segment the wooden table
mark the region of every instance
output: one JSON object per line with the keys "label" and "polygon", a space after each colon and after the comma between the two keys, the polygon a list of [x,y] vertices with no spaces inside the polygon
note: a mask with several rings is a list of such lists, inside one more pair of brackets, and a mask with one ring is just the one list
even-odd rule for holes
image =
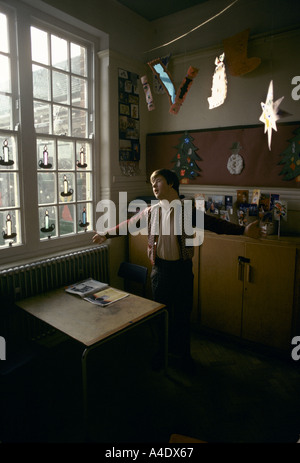
{"label": "wooden table", "polygon": [[136,327],[154,317],[164,315],[165,333],[164,355],[165,363],[165,369],[167,369],[168,349],[168,313],[164,305],[132,294],[106,307],[100,307],[71,294],[65,292],[64,287],[52,291],[18,301],[17,305],[28,313],[71,337],[83,345],[83,351],[81,360],[82,366],[83,392],[84,422],[85,429],[87,433],[87,410],[88,406],[87,381],[87,356],[90,351],[128,330]]}

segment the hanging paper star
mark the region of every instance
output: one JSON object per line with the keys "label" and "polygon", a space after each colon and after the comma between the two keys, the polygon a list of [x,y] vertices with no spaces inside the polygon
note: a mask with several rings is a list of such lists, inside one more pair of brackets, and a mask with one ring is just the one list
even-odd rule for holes
{"label": "hanging paper star", "polygon": [[271,80],[268,91],[267,97],[265,103],[260,103],[263,111],[259,119],[259,120],[265,124],[264,133],[268,132],[268,145],[270,151],[271,149],[271,145],[272,129],[277,131],[276,122],[280,117],[278,108],[280,104],[284,97],[280,98],[273,103],[273,81]]}

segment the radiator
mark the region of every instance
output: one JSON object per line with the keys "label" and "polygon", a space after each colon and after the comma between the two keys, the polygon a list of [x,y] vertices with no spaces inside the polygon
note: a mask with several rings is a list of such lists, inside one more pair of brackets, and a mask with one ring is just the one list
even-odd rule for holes
{"label": "radiator", "polygon": [[0,318],[0,335],[5,337],[7,343],[19,341],[25,337],[26,339],[35,340],[45,336],[54,331],[48,325],[22,313],[18,309],[17,311],[14,303],[23,298],[32,296],[61,287],[69,285],[73,283],[90,277],[104,282],[109,283],[108,259],[108,247],[105,245],[64,254],[51,258],[41,260],[24,265],[17,266],[0,271],[0,293],[1,297]]}

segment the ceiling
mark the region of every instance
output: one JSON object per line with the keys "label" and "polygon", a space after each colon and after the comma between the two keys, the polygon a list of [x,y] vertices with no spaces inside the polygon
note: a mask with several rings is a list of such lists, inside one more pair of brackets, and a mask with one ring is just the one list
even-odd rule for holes
{"label": "ceiling", "polygon": [[208,1],[209,0],[142,0],[116,0],[121,4],[144,18],[149,21],[152,21],[160,18],[183,10]]}

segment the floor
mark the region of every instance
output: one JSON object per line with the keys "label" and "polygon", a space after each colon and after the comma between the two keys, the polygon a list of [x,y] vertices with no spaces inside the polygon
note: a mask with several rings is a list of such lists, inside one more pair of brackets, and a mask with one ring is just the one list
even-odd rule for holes
{"label": "floor", "polygon": [[[192,375],[185,373],[172,361],[167,375],[162,371],[153,371],[151,364],[155,341],[149,325],[126,334],[103,347],[100,353],[92,353],[89,362],[89,441],[97,443],[168,443],[172,433],[187,435],[211,443],[293,443],[298,440],[300,432],[300,363],[288,358],[284,359],[208,334],[193,332],[192,341],[192,352],[196,365],[196,372]],[[46,349],[43,354],[9,375],[2,377],[0,402],[1,406],[0,442],[63,442],[72,443],[83,442],[80,346],[70,340]]]}

